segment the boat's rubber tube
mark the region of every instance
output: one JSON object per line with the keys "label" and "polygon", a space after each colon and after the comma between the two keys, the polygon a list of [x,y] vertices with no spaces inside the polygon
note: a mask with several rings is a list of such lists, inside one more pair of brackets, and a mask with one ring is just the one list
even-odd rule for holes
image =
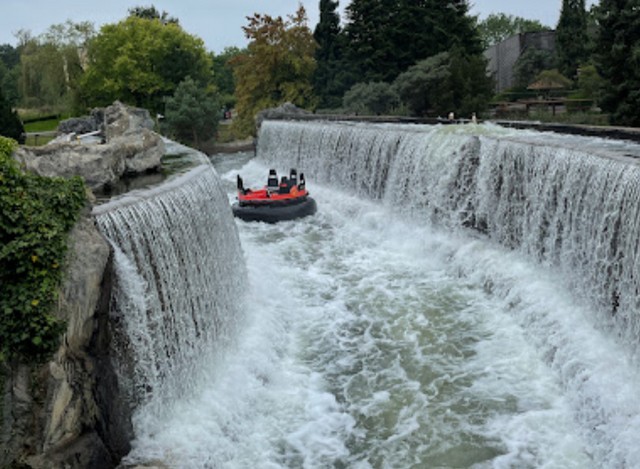
{"label": "boat's rubber tube", "polygon": [[234,216],[245,221],[261,221],[267,223],[275,223],[281,221],[291,220],[312,215],[317,211],[317,205],[314,199],[310,197],[306,197],[306,199],[298,203],[294,203],[286,205],[247,205],[241,206],[236,203],[232,205],[232,209]]}

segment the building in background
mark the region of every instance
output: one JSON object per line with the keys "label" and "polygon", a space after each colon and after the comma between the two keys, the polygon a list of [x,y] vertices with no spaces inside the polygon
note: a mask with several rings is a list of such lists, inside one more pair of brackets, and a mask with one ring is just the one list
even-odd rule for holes
{"label": "building in background", "polygon": [[515,85],[514,72],[514,66],[521,55],[529,48],[535,48],[541,50],[555,51],[555,31],[545,31],[541,32],[520,33],[492,46],[484,52],[488,62],[488,72],[495,77],[496,91],[498,93],[511,88]]}

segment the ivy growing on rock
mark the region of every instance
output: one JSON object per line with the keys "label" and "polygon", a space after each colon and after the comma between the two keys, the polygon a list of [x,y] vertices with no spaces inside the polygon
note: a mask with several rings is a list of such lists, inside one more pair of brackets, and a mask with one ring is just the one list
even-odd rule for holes
{"label": "ivy growing on rock", "polygon": [[54,315],[54,308],[62,275],[62,266],[66,255],[68,232],[76,221],[86,199],[84,182],[78,177],[68,179],[43,177],[21,171],[17,163],[11,156],[17,142],[0,136],[0,362],[14,358],[34,362],[41,361],[55,351],[65,323]]}

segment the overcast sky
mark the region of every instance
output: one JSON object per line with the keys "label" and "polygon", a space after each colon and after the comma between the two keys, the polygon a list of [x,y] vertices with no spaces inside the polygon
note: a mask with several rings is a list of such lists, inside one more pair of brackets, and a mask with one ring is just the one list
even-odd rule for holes
{"label": "overcast sky", "polygon": [[[30,31],[33,36],[41,34],[54,24],[63,23],[69,19],[75,22],[91,21],[97,29],[105,23],[115,23],[126,17],[129,9],[135,6],[153,5],[160,11],[166,11],[170,16],[177,17],[186,31],[203,39],[208,50],[218,53],[228,46],[245,47],[246,43],[241,27],[247,24],[246,17],[256,12],[277,16],[285,16],[295,12],[299,3],[303,4],[307,10],[309,18],[309,26],[313,29],[318,20],[318,0],[128,0],[0,0],[0,44],[16,44],[15,33],[21,29]],[[557,23],[562,0],[471,0],[472,14],[478,15],[482,19],[492,13],[504,13],[529,19],[534,19],[554,29]],[[340,0],[341,9],[348,4],[348,0]],[[589,6],[596,0],[587,0]]]}

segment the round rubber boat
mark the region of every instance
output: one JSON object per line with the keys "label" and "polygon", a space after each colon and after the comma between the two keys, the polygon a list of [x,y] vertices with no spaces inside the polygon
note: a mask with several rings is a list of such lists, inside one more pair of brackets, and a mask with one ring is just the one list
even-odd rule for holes
{"label": "round rubber boat", "polygon": [[238,196],[238,201],[231,206],[234,216],[245,221],[259,221],[267,223],[274,223],[297,219],[315,214],[317,210],[317,204],[306,189],[304,176],[302,172],[299,178],[295,169],[291,169],[289,177],[283,176],[279,182],[275,169],[271,169],[266,187],[259,189],[246,189],[241,177],[237,176]]}

